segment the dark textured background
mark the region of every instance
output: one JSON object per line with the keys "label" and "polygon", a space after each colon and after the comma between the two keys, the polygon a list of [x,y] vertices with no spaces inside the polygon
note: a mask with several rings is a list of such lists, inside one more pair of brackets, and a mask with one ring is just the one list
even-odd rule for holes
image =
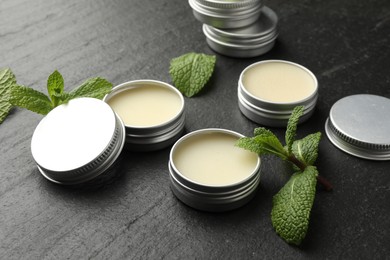
{"label": "dark textured background", "polygon": [[[263,158],[261,185],[256,197],[247,205],[237,210],[220,214],[203,213],[185,206],[174,197],[169,187],[167,164],[169,149],[151,153],[124,153],[124,173],[110,184],[97,190],[67,188],[50,183],[41,176],[34,164],[30,151],[30,142],[33,131],[42,117],[22,109],[15,109],[0,127],[0,259],[159,258],[242,259],[255,258],[382,259],[390,257],[390,162],[377,162],[355,158],[336,149],[324,135],[320,145],[319,172],[334,184],[334,192],[327,193],[319,186],[312,213],[310,226],[306,239],[301,247],[290,246],[278,237],[271,226],[270,215],[272,197],[284,183],[288,172],[280,161],[267,157]],[[206,44],[200,25],[194,18],[186,0],[116,0],[54,1],[0,0],[0,67],[10,67],[16,75],[19,83],[44,91],[47,78],[56,68],[64,75],[67,90],[72,89],[87,78],[101,76],[116,84],[135,79],[153,79],[171,82],[168,72],[169,60],[190,51],[213,53]],[[228,128],[249,136],[257,125],[246,119],[238,110],[236,93],[239,74],[248,64],[265,59],[284,59],[300,63],[314,72],[320,83],[318,105],[313,117],[299,128],[299,137],[315,131],[324,132],[324,124],[332,104],[344,96],[359,93],[369,93],[390,97],[390,2],[386,0],[296,0],[267,0],[266,4],[277,12],[280,19],[280,35],[274,49],[265,55],[251,59],[235,59],[218,55],[215,72],[210,82],[201,94],[186,101],[187,116],[186,127],[188,131],[210,127]],[[274,129],[278,136],[283,137],[284,129]]]}

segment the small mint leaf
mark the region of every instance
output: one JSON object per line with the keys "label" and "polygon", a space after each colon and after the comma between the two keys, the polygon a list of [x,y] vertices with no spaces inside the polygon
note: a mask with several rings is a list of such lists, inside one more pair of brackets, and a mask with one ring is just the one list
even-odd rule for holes
{"label": "small mint leaf", "polygon": [[298,106],[293,109],[293,110],[288,122],[287,128],[285,136],[285,140],[287,148],[288,153],[291,153],[292,145],[295,139],[297,127],[299,119],[303,114],[304,107],[302,106]]}
{"label": "small mint leaf", "polygon": [[11,89],[15,84],[16,86],[16,78],[12,71],[8,68],[5,68],[0,70],[0,124],[4,121],[12,107],[12,105],[9,100],[10,98],[10,93]]}
{"label": "small mint leaf", "polygon": [[266,136],[274,135],[271,131],[263,127],[257,127],[259,128],[255,128],[254,131],[254,136],[263,135],[268,135]]}
{"label": "small mint leaf", "polygon": [[321,137],[321,132],[316,132],[318,133],[311,134],[302,139],[294,141],[293,145],[292,146],[292,151],[296,158],[307,165],[313,165],[315,162],[318,156],[318,148]]}
{"label": "small mint leaf", "polygon": [[285,185],[273,198],[273,207],[271,213],[271,218],[272,224],[278,234],[287,242],[292,244],[299,245],[305,237],[306,235],[309,223],[311,209],[314,201],[318,171],[314,166],[309,166],[302,172],[298,172],[292,175],[289,181]]}
{"label": "small mint leaf", "polygon": [[272,154],[277,156],[283,159],[288,159],[284,149],[282,145],[278,139],[273,133],[269,131],[269,132],[253,137],[244,137],[239,139],[236,144],[237,146],[256,153],[260,155],[268,154]]}
{"label": "small mint leaf", "polygon": [[49,96],[52,101],[53,107],[57,106],[59,102],[57,97],[62,93],[63,93],[64,87],[64,81],[62,75],[56,70],[48,77],[47,84],[47,89]]}
{"label": "small mint leaf", "polygon": [[10,95],[10,101],[12,105],[21,107],[40,114],[45,115],[50,112],[53,107],[51,102],[49,98],[44,94],[31,88],[26,87],[18,85],[13,85]]}
{"label": "small mint leaf", "polygon": [[77,88],[68,93],[68,95],[64,97],[64,102],[68,101],[75,98],[82,97],[89,97],[94,98],[101,99],[112,90],[112,83],[109,82],[105,79],[98,77],[96,78],[92,78],[87,80],[81,85]]}
{"label": "small mint leaf", "polygon": [[190,97],[198,93],[204,86],[208,81],[213,73],[216,60],[216,56],[212,55],[200,54],[191,52],[193,53],[188,53],[176,58],[172,59],[170,63],[170,67],[169,72],[171,77],[174,84],[185,96]]}

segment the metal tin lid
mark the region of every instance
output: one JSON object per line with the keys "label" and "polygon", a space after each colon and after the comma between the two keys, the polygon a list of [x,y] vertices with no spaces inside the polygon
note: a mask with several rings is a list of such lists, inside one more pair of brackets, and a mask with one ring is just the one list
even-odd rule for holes
{"label": "metal tin lid", "polygon": [[76,184],[90,180],[101,174],[112,165],[119,156],[124,144],[125,136],[124,126],[122,122],[119,118],[107,104],[100,100],[92,98],[78,98],[70,101],[66,104],[61,105],[52,110],[47,116],[43,118],[36,128],[32,137],[31,146],[32,155],[41,173],[48,179],[54,182],[65,184]]}
{"label": "metal tin lid", "polygon": [[330,141],[338,148],[352,155],[362,158],[376,160],[390,160],[390,99],[380,96],[365,94],[359,94],[346,97],[339,100],[331,108],[329,117],[326,122],[325,127],[326,133]]}
{"label": "metal tin lid", "polygon": [[258,20],[247,26],[234,29],[223,29],[223,30],[204,24],[203,27],[203,31],[206,37],[206,40],[212,49],[222,54],[233,57],[254,57],[268,52],[273,46],[278,34],[277,26],[278,22],[278,18],[275,12],[268,7],[264,6],[261,10],[261,14]]}
{"label": "metal tin lid", "polygon": [[201,22],[220,28],[237,28],[241,27],[246,26],[256,21],[259,16],[262,5],[262,0],[235,0],[229,1],[207,0],[189,0],[189,4],[193,10],[194,17]]}

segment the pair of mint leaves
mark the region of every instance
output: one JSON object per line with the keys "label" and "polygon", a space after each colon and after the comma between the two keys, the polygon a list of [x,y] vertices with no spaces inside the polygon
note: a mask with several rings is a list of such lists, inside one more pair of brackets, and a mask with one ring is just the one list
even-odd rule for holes
{"label": "pair of mint leaves", "polygon": [[12,71],[8,68],[0,70],[0,123],[2,123],[11,109],[15,106],[21,107],[43,115],[48,114],[51,110],[57,106],[68,102],[69,100],[80,97],[89,97],[101,99],[112,90],[112,84],[106,80],[99,77],[88,79],[78,87],[69,92],[64,92],[64,80],[62,76],[58,71],[54,71],[48,78],[47,83],[47,89],[48,95],[28,87],[17,84],[16,78]]}
{"label": "pair of mint leaves", "polygon": [[298,122],[304,111],[303,105],[294,108],[288,123],[285,135],[285,146],[283,146],[279,139],[269,130],[261,127],[254,130],[254,136],[240,138],[237,143],[237,146],[243,148],[261,155],[269,154],[278,156],[282,159],[292,163],[295,172],[284,186],[273,198],[273,205],[271,213],[271,218],[272,224],[276,231],[286,242],[297,245],[300,245],[306,235],[308,229],[311,209],[315,198],[317,179],[323,184],[326,185],[325,189],[330,190],[331,188],[327,182],[323,182],[319,177],[317,168],[313,166],[318,156],[318,148],[321,137],[321,132],[311,134],[300,140],[295,140]]}

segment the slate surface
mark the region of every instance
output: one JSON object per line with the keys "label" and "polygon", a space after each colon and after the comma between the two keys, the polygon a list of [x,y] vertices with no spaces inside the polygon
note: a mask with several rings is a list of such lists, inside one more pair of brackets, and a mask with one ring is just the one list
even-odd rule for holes
{"label": "slate surface", "polygon": [[[282,163],[270,157],[263,158],[261,186],[254,199],[247,205],[237,210],[220,214],[205,213],[191,209],[176,199],[170,190],[167,166],[169,149],[151,153],[124,153],[123,174],[110,184],[97,190],[89,189],[71,189],[50,183],[39,174],[29,150],[32,133],[42,116],[20,109],[14,109],[0,128],[0,259],[192,259],[307,259],[384,259],[390,257],[390,162],[375,162],[352,157],[335,148],[324,135],[320,145],[319,172],[334,184],[335,190],[329,193],[319,187],[312,212],[309,230],[305,241],[300,248],[288,245],[276,235],[271,225],[270,214],[272,197],[284,184],[288,172]],[[168,72],[170,59],[191,51],[213,54],[205,42],[200,25],[195,19],[187,2],[183,0],[139,1],[133,0],[37,1],[1,0],[0,5],[0,67],[11,67],[20,83],[45,92],[47,76],[57,68],[63,75],[68,91],[90,77],[101,76],[116,84],[135,79],[154,79],[171,82]],[[236,59],[218,55],[215,72],[206,89],[197,97],[186,99],[187,131],[211,127],[227,128],[249,136],[257,125],[244,117],[238,110],[236,93],[238,76],[247,65],[264,59],[283,59],[300,63],[315,72],[320,84],[318,105],[313,117],[299,128],[299,137],[315,131],[324,132],[324,124],[332,104],[344,96],[360,93],[376,94],[390,97],[390,2],[386,0],[361,1],[337,0],[322,1],[314,0],[277,0],[265,2],[280,16],[280,35],[274,49],[266,55],[250,59]],[[282,138],[284,129],[272,129]]]}

